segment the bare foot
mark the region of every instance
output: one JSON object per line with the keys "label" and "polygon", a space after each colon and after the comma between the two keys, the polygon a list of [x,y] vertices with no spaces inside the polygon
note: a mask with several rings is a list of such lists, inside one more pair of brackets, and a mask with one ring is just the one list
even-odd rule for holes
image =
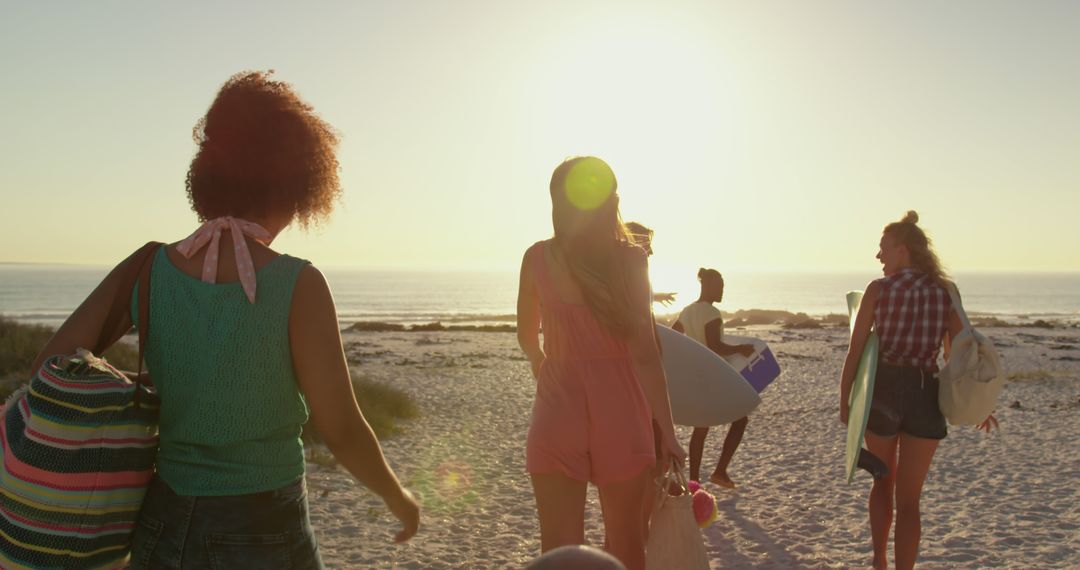
{"label": "bare foot", "polygon": [[888,570],[888,566],[887,561],[883,560],[880,561],[875,557],[872,563],[872,568],[875,570]]}
{"label": "bare foot", "polygon": [[733,489],[737,486],[735,484],[726,473],[713,473],[708,480],[712,483],[725,488]]}

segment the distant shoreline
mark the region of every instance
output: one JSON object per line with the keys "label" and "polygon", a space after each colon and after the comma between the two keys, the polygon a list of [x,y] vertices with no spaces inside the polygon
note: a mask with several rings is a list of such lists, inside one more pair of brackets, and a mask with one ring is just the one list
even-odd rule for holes
{"label": "distant shoreline", "polygon": [[[446,326],[515,325],[517,275],[508,274],[456,274],[401,272],[360,272],[326,273],[337,303],[338,320],[343,328],[358,322],[379,322],[409,326],[440,322]],[[846,314],[845,293],[864,285],[869,278],[829,273],[787,275],[779,278],[772,274],[730,274],[731,284],[720,306],[727,321],[740,321],[741,317],[764,323],[816,320],[825,323],[841,321]],[[1035,275],[982,278],[961,274],[964,295],[972,318],[996,319],[1010,325],[1042,321],[1080,322],[1080,272],[1073,276]],[[105,267],[0,264],[0,313],[22,322],[59,326],[99,283]],[[696,283],[664,285],[655,283],[656,290],[677,292],[679,303],[672,305],[653,304],[658,319],[670,319],[687,303],[697,298]]]}
{"label": "distant shoreline", "polygon": [[[434,268],[426,266],[412,267],[377,266],[353,266],[328,263],[318,265],[319,269],[325,272],[431,274],[517,274],[519,267],[463,267],[459,268],[447,267]],[[881,277],[879,268],[875,267],[868,269],[864,267],[843,268],[822,270],[788,269],[732,269],[725,272],[734,275],[774,275],[778,276],[803,275],[869,275]],[[1025,275],[1038,276],[1080,276],[1080,270],[1005,268],[1003,269],[974,269],[950,272],[954,277],[961,278],[968,276],[1021,276]],[[107,271],[115,266],[123,257],[116,257],[115,262],[102,263],[98,262],[60,261],[10,261],[0,260],[0,266],[75,267]]]}
{"label": "distant shoreline", "polygon": [[[504,322],[489,323],[494,319],[479,319],[471,320],[464,317],[458,319],[448,319],[445,324],[441,321],[419,322],[398,322],[375,320],[361,320],[341,323],[343,332],[452,332],[459,331],[482,332],[516,332],[516,326],[511,319],[497,319]],[[836,313],[824,315],[809,315],[805,313],[779,310],[749,309],[732,313],[722,312],[726,328],[736,328],[750,326],[777,326],[787,329],[816,329],[849,326],[849,316]],[[1080,319],[1033,319],[1029,318],[1010,320],[1003,319],[1000,315],[972,313],[971,318],[973,326],[985,328],[1042,328],[1046,329],[1069,328],[1080,328]],[[657,314],[656,319],[659,324],[670,325],[677,317],[677,313]]]}
{"label": "distant shoreline", "polygon": [[[516,316],[512,314],[470,315],[464,314],[444,315],[435,315],[413,318],[385,318],[339,317],[339,326],[342,331],[359,332],[449,332],[462,331],[485,332],[516,332]],[[727,328],[769,325],[792,329],[810,329],[848,326],[848,316],[840,313],[817,314],[774,309],[748,309],[731,312],[721,311]],[[974,326],[986,328],[1012,328],[1023,327],[1046,328],[1080,328],[1080,314],[1040,314],[1020,315],[972,311],[969,315]],[[6,313],[0,308],[0,315],[21,323],[46,325],[55,328],[63,322],[63,317],[58,315],[35,313],[21,315]],[[661,324],[669,325],[678,317],[678,311],[656,312],[656,321]]]}

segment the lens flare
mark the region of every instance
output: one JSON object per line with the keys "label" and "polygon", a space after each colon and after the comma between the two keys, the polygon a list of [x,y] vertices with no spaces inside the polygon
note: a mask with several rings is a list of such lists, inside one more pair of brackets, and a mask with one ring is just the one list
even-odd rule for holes
{"label": "lens flare", "polygon": [[591,157],[587,157],[577,162],[572,166],[565,179],[565,192],[570,203],[580,210],[593,210],[601,206],[611,195],[615,189],[615,176],[609,166],[601,160]]}
{"label": "lens flare", "polygon": [[467,511],[475,506],[481,495],[478,491],[478,471],[473,467],[477,459],[469,452],[470,446],[467,427],[463,434],[442,439],[420,458],[420,469],[411,477],[410,485],[418,494],[425,509],[431,512],[448,513]]}
{"label": "lens flare", "polygon": [[459,500],[472,490],[471,479],[471,468],[465,463],[450,461],[437,466],[435,484],[443,498],[453,501]]}

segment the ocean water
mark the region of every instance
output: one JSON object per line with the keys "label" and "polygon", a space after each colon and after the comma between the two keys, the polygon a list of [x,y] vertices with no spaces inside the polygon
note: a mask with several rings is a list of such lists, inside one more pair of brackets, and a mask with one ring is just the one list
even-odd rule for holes
{"label": "ocean water", "polygon": [[[341,322],[381,321],[405,324],[438,321],[451,323],[511,322],[515,311],[517,272],[457,272],[383,271],[331,268],[323,270],[333,290]],[[956,275],[969,314],[991,314],[1015,322],[1045,318],[1080,323],[1080,273],[962,273]],[[856,273],[725,273],[726,289],[721,309],[728,311],[753,308],[786,310],[816,315],[845,312],[844,294],[850,290],[860,290],[879,275]],[[57,325],[89,294],[110,268],[102,266],[0,264],[0,314],[22,321]],[[655,306],[659,314],[674,312],[697,297],[696,285],[689,283],[657,283],[657,290],[674,290],[679,296],[672,307]]]}

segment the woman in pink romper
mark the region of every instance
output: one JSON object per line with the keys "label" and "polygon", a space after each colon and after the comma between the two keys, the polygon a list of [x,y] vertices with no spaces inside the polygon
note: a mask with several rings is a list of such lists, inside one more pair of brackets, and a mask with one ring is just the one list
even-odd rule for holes
{"label": "woman in pink romper", "polygon": [[[607,163],[594,157],[575,157],[564,162],[554,171],[550,185],[555,238],[534,244],[526,251],[522,264],[517,313],[519,343],[529,359],[538,384],[526,449],[526,466],[532,480],[540,520],[542,551],[584,542],[584,511],[587,482],[593,482],[600,491],[608,549],[631,570],[644,568],[645,531],[641,522],[651,484],[652,469],[656,463],[652,419],[659,425],[661,462],[684,461],[685,453],[675,436],[665,378],[655,338],[645,252],[631,243],[619,218],[615,177]],[[543,325],[543,349],[539,341]]]}

